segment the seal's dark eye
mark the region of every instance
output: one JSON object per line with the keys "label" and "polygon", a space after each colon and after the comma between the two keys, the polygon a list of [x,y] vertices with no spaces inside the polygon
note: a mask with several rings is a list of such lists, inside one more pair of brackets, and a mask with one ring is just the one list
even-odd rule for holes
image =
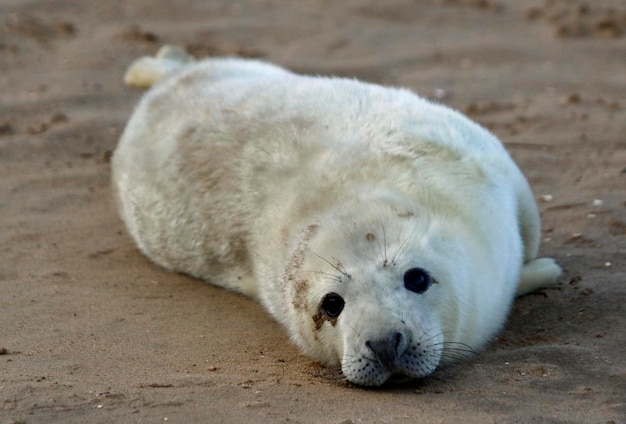
{"label": "seal's dark eye", "polygon": [[424,270],[420,268],[411,268],[405,272],[403,279],[405,288],[413,292],[420,294],[424,293],[428,289],[432,283],[432,280],[429,274]]}
{"label": "seal's dark eye", "polygon": [[345,302],[341,296],[335,293],[328,293],[323,299],[320,306],[322,310],[328,317],[333,318],[339,316],[343,309],[345,304]]}

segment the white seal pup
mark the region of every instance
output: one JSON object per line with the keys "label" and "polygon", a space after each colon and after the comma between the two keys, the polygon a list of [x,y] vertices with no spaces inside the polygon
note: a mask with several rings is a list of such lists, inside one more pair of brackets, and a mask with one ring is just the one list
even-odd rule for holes
{"label": "white seal pup", "polygon": [[156,263],[172,271],[182,272],[258,299],[287,330],[295,343],[311,358],[340,369],[351,383],[369,386],[381,385],[393,376],[419,378],[482,347],[503,326],[514,297],[553,283],[561,270],[550,258],[536,259],[541,229],[536,205],[526,180],[500,143],[491,133],[449,108],[429,102],[407,91],[346,79],[296,75],[277,66],[253,60],[217,58],[198,61],[177,48],[164,47],[155,58],[139,58],[124,77],[127,84],[146,87],[155,84],[140,101],[123,134],[112,160],[113,180],[122,217],[141,250]]}

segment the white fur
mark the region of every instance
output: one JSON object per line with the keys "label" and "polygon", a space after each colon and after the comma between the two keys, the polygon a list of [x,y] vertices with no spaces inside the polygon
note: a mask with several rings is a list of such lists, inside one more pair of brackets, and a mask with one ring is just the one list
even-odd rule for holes
{"label": "white fur", "polygon": [[[113,158],[113,178],[123,219],[141,250],[158,264],[257,298],[286,329],[306,354],[329,365],[341,367],[348,380],[363,385],[382,385],[393,373],[417,378],[484,345],[504,325],[513,297],[552,283],[561,271],[551,259],[535,259],[539,242],[539,216],[528,184],[496,137],[456,112],[420,98],[406,90],[389,88],[348,79],[300,76],[265,62],[237,59],[211,59],[195,62],[181,52],[135,62],[124,79],[144,86],[160,81],[143,97],[128,124]],[[423,294],[412,293],[403,286],[403,273],[412,266],[426,269],[437,282]],[[394,367],[384,367],[367,344],[388,340],[395,334]],[[331,320],[320,312],[320,302],[327,293],[338,293],[346,302],[340,317]]]}

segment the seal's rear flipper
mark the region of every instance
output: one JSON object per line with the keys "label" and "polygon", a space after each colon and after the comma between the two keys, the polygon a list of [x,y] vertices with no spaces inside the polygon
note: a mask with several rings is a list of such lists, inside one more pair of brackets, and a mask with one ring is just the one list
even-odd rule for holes
{"label": "seal's rear flipper", "polygon": [[557,265],[553,259],[549,258],[538,258],[525,263],[522,268],[521,273],[520,280],[517,287],[516,296],[520,296],[551,285],[556,281],[561,272],[561,268]]}
{"label": "seal's rear flipper", "polygon": [[158,81],[168,73],[189,63],[192,63],[196,60],[183,49],[179,47],[170,45],[165,45],[160,49],[155,57],[144,56],[134,61],[129,68],[124,76],[124,82],[130,86],[140,88],[148,88]]}

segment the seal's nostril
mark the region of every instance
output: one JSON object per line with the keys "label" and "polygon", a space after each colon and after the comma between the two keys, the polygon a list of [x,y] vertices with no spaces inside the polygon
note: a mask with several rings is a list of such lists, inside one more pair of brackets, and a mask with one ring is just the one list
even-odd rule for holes
{"label": "seal's nostril", "polygon": [[400,355],[399,350],[404,336],[398,332],[393,332],[385,337],[375,340],[368,340],[365,344],[372,352],[379,361],[383,367],[389,369],[394,367]]}
{"label": "seal's nostril", "polygon": [[395,347],[396,354],[398,353],[400,345],[402,341],[402,334],[398,332],[396,332],[394,336],[395,342],[394,349]]}

